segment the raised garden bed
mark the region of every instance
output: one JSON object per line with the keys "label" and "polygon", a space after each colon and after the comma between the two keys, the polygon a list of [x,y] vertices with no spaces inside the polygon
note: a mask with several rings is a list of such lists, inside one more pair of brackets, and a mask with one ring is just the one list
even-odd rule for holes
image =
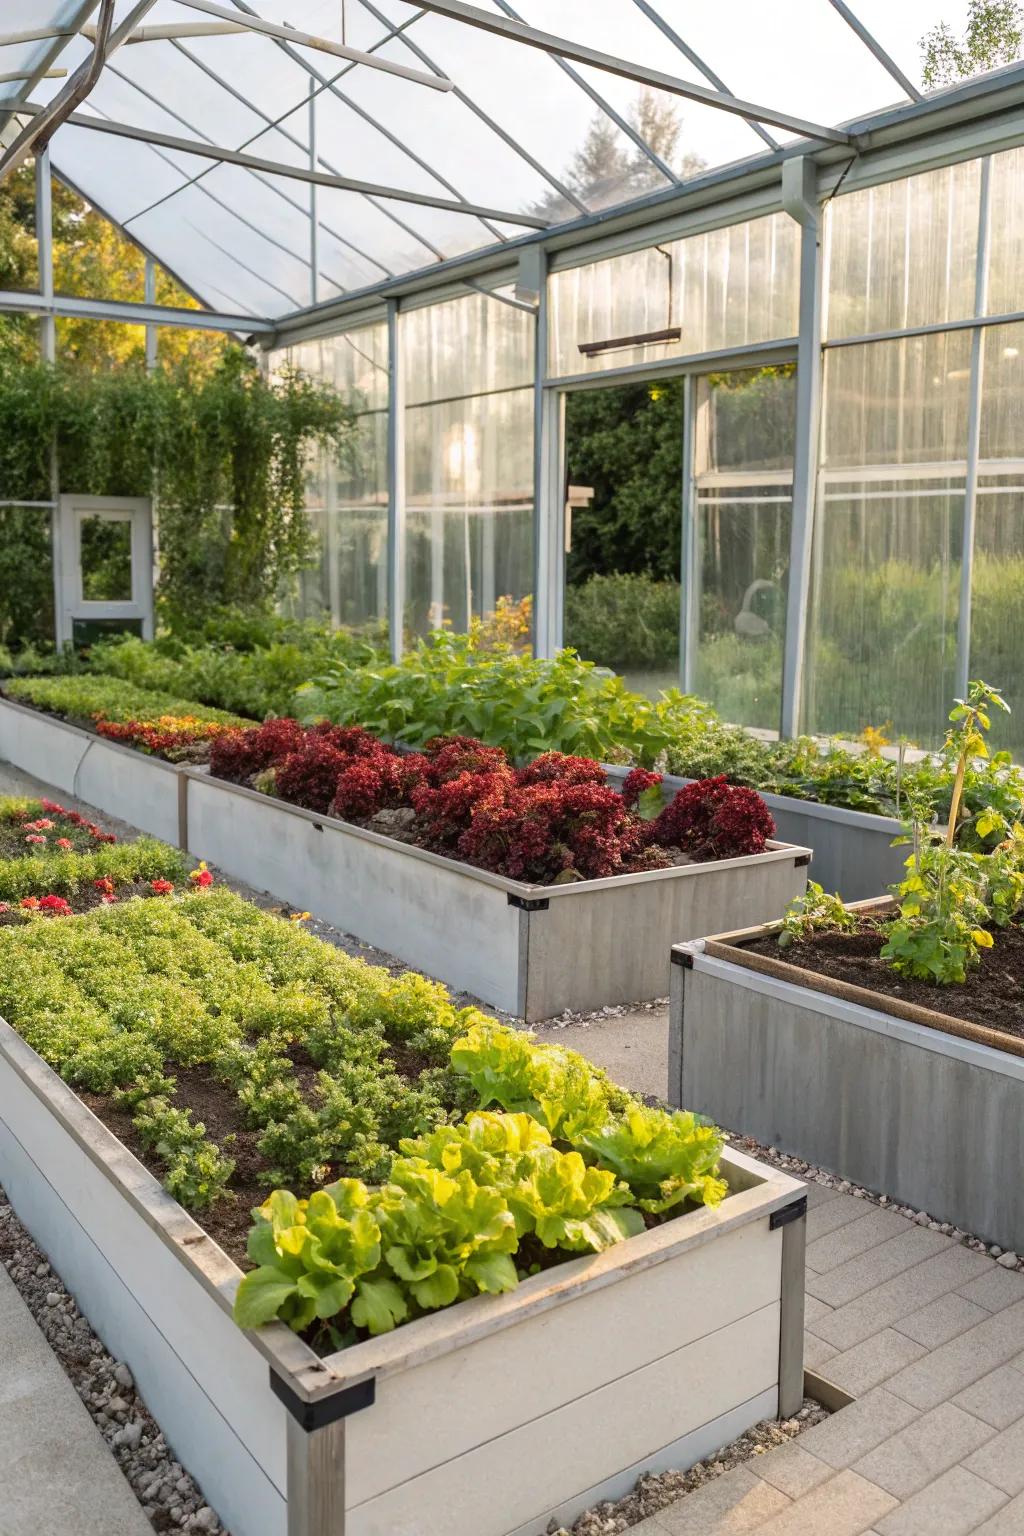
{"label": "raised garden bed", "polygon": [[[870,898],[902,878],[905,850],[891,845],[904,829],[901,822],[895,818],[787,796],[761,792],[761,796],[773,815],[779,840],[813,850],[814,877],[826,890],[840,893],[845,899],[853,901]],[[666,774],[663,780],[666,797],[677,792],[692,780]],[[620,785],[629,770],[606,764],[609,781]]]}
{"label": "raised garden bed", "polygon": [[[998,933],[965,984],[942,987],[906,980],[878,961],[881,940],[867,931],[823,935],[782,951],[777,945],[778,923],[686,943],[673,950],[669,1096],[728,1125],[913,1207],[1018,1252],[1024,1250],[1024,1206],[1019,1173],[1024,1152],[1024,1029],[1020,1001],[1022,938],[1018,927]],[[892,916],[892,901],[855,903],[850,910],[867,918]]]}
{"label": "raised garden bed", "polygon": [[[109,1348],[126,1361],[170,1442],[236,1536],[380,1536],[405,1529],[473,1536],[540,1536],[552,1517],[566,1521],[598,1499],[622,1494],[643,1469],[690,1464],[767,1415],[794,1412],[802,1397],[803,1201],[799,1183],[727,1150],[720,1161],[728,1192],[718,1207],[677,1205],[636,1235],[528,1275],[501,1295],[479,1295],[323,1357],[281,1323],[244,1333],[230,1317],[241,1271],[15,1030],[0,1021],[0,1178],[22,1223],[46,1252]],[[157,1055],[150,1069],[186,1075],[189,1060],[214,1072],[233,1030],[248,1031],[253,1046],[275,1023],[279,1036],[325,1044],[340,1030],[361,1030],[371,1053],[383,1027],[386,1053],[411,1077],[415,1056],[473,1028],[494,1029],[477,1015],[455,1013],[440,990],[412,977],[395,982],[221,892],[166,904],[137,903],[0,939],[4,993],[24,1031],[76,1081],[93,1081],[97,1108],[110,1118],[110,1089],[139,1065],[130,1041],[159,1043],[182,1010],[190,1027],[176,1032],[170,1064]],[[68,953],[83,1000],[68,997],[62,1018],[51,1018],[33,978]],[[568,1066],[567,1056],[500,1030],[503,1039]],[[599,1089],[615,1116],[629,1111],[620,1091]],[[134,1094],[127,1110],[137,1127],[148,1111]],[[561,1116],[566,1095],[538,1114]],[[635,1200],[646,1176],[629,1173]],[[160,963],[164,940],[176,963]]]}

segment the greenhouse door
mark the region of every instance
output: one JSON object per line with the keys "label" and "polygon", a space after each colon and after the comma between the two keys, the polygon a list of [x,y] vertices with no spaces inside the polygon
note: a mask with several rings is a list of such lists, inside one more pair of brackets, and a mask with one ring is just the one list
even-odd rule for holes
{"label": "greenhouse door", "polygon": [[88,644],[111,633],[133,633],[150,640],[153,635],[153,551],[151,502],[144,498],[110,498],[64,495],[60,500],[54,545],[57,607],[56,624],[58,644]]}
{"label": "greenhouse door", "polygon": [[621,673],[632,688],[651,695],[680,684],[710,700],[728,721],[775,730],[779,729],[790,537],[795,416],[795,364],[584,389],[567,396],[565,415],[565,564],[563,641],[584,657]]}
{"label": "greenhouse door", "polygon": [[688,580],[684,607],[686,687],[712,702],[724,718],[733,723],[775,731],[779,729],[791,530],[796,371],[794,364],[699,376],[694,382],[692,480],[683,504],[688,511]]}

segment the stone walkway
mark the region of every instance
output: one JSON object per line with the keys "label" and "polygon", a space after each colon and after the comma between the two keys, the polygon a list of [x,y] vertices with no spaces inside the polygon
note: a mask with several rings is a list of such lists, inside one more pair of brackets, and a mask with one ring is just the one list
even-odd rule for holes
{"label": "stone walkway", "polygon": [[106,1445],[5,1270],[0,1265],[0,1533],[4,1536],[152,1536],[151,1528]]}
{"label": "stone walkway", "polygon": [[[942,1234],[862,1199],[813,1183],[809,1185],[806,1364],[856,1400],[793,1441],[745,1463],[632,1528],[630,1536],[952,1536],[1024,1536],[1024,1276]],[[10,1282],[0,1267],[0,1536],[144,1536],[150,1530],[107,1449]],[[648,1010],[543,1028],[537,1033],[583,1052],[636,1092],[661,1092],[667,1068],[667,1010]],[[32,792],[24,776],[0,763],[0,793]]]}
{"label": "stone walkway", "polygon": [[809,1183],[806,1364],[857,1400],[794,1441],[734,1470],[631,1529],[630,1536],[732,1536],[752,1532],[769,1536],[1024,1536],[1024,1275],[943,1235],[853,1196]]}

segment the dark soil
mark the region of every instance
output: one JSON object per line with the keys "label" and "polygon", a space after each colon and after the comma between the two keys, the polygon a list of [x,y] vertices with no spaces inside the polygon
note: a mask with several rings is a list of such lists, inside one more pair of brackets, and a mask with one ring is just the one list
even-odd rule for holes
{"label": "dark soil", "polygon": [[904,978],[879,956],[885,939],[873,924],[865,922],[857,932],[817,934],[782,951],[775,938],[762,939],[743,948],[820,975],[831,977],[927,1009],[1024,1039],[1024,929],[1018,926],[994,931],[994,947],[981,953],[979,965],[971,970],[964,984],[941,985]]}

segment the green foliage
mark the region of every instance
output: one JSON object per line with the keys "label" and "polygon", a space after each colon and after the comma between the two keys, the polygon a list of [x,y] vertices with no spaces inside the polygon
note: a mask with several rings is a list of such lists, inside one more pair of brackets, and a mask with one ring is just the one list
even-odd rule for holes
{"label": "green foliage", "polygon": [[779,946],[784,949],[817,933],[853,931],[857,925],[857,917],[847,910],[840,896],[826,893],[821,885],[813,881],[808,881],[806,892],[792,901],[787,908],[778,937]]}
{"label": "green foliage", "polygon": [[[970,681],[966,699],[957,699],[949,717],[950,723],[941,756],[947,768],[952,770],[953,784],[948,815],[947,844],[952,846],[956,835],[965,779],[969,765],[988,758],[989,752],[986,734],[991,729],[991,709],[998,709],[1008,714],[1009,708],[998,690],[980,680]],[[998,818],[994,820],[994,806],[985,806],[975,819],[974,832],[981,839],[995,830],[1002,830]]]}
{"label": "green foliage", "polygon": [[[168,638],[150,645],[133,636],[93,646],[89,665],[98,672],[117,677],[144,688],[160,690],[256,719],[292,714],[296,689],[329,667],[354,668],[384,661],[386,656],[373,635],[363,636],[310,621],[304,624],[260,624],[248,631],[248,639],[259,634],[260,640],[241,649],[231,641],[208,640],[188,645]],[[242,627],[229,626],[227,633],[246,634]]]}
{"label": "green foliage", "polygon": [[236,1164],[206,1139],[206,1127],[193,1119],[191,1112],[174,1106],[163,1095],[154,1095],[136,1107],[133,1120],[135,1129],[145,1145],[152,1149],[164,1165],[164,1185],[174,1198],[190,1209],[200,1210],[213,1204],[224,1193]]}
{"label": "green foliage", "polygon": [[635,1196],[640,1209],[660,1214],[687,1200],[709,1206],[718,1205],[728,1189],[716,1171],[722,1148],[722,1134],[713,1126],[698,1119],[695,1115],[680,1111],[669,1113],[637,1103],[630,1106],[621,1118],[607,1121],[599,1130],[589,1129],[579,1139],[579,1145],[622,1179]]}
{"label": "green foliage", "polygon": [[250,725],[254,722],[224,711],[207,707],[164,693],[106,676],[75,675],[63,677],[11,679],[4,684],[4,691],[9,697],[70,719],[85,720],[101,719],[117,722],[154,720],[164,716],[187,717],[229,725]]}
{"label": "green foliage", "polygon": [[923,66],[922,77],[925,87],[929,90],[951,85],[977,74],[1017,60],[1020,56],[1024,37],[1024,11],[1017,0],[968,0],[968,20],[963,36],[958,39],[947,22],[938,23],[921,41]]}
{"label": "green foliage", "polygon": [[29,856],[0,860],[0,901],[13,903],[27,896],[59,895],[68,898],[93,889],[96,881],[108,879],[117,887],[134,882],[165,879],[179,885],[187,878],[186,860],[179,851],[146,836],[131,843],[99,846],[88,852],[59,851],[50,847],[32,852]]}
{"label": "green foliage", "polygon": [[680,587],[677,580],[657,580],[645,574],[595,574],[581,585],[565,587],[565,635],[568,643],[584,658],[621,671],[644,668],[673,670],[678,666],[680,606]]}
{"label": "green foliage", "polygon": [[[268,382],[240,348],[225,352],[212,370],[179,367],[150,374],[139,365],[98,372],[66,365],[23,364],[0,368],[0,481],[6,497],[46,501],[51,495],[51,452],[55,444],[61,486],[82,494],[159,496],[161,572],[157,595],[168,618],[194,627],[200,615],[231,603],[268,610],[280,591],[312,558],[312,537],[304,507],[308,454],[315,445],[343,451],[352,435],[352,412],[334,390],[292,370]],[[13,563],[42,594],[45,581],[52,581],[44,546],[49,536],[24,512],[0,525],[0,568]],[[0,588],[0,639],[39,640],[47,635],[43,619],[33,623],[23,596],[5,583]],[[27,552],[15,541],[25,536]]]}
{"label": "green foliage", "polygon": [[908,874],[899,887],[900,913],[888,926],[882,954],[898,972],[912,978],[945,985],[965,982],[968,969],[977,964],[981,949],[992,948],[993,938],[985,926],[990,917],[985,899],[985,856],[924,839],[918,832],[918,845],[907,862]]}
{"label": "green foliage", "polygon": [[652,762],[670,740],[669,714],[691,707],[679,694],[660,713],[649,701],[628,691],[621,679],[580,659],[569,649],[548,660],[521,656],[505,646],[482,652],[471,637],[437,632],[407,653],[399,664],[329,670],[298,695],[300,718],[309,721],[325,718],[337,724],[359,724],[389,740],[418,747],[435,735],[470,734],[490,744],[503,746],[513,759],[525,760],[549,749],[606,760]]}

